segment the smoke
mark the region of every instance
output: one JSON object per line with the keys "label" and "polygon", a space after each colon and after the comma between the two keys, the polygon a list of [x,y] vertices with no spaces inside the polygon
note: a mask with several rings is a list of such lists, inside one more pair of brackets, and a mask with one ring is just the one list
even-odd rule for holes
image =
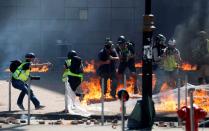
{"label": "smoke", "polygon": [[[25,2],[24,4],[27,4],[27,8],[17,5],[22,4],[20,0],[20,3],[6,1],[1,3],[0,10],[0,53],[1,51],[0,60],[0,69],[3,73],[5,69],[9,67],[10,61],[17,59],[23,60],[25,53],[29,52],[33,52],[40,58],[54,57],[56,56],[56,52],[51,49],[56,49],[56,39],[63,39],[58,36],[64,35],[63,33],[56,37],[55,36],[59,33],[55,34],[58,29],[63,31],[60,26],[64,27],[64,22],[60,24],[59,20],[55,19],[55,18],[46,24],[44,20],[41,19],[41,17],[46,17],[40,11],[43,4],[36,1]],[[49,16],[53,17],[53,11]],[[53,38],[53,43],[49,40]],[[64,7],[64,4],[59,6]],[[7,5],[2,5],[5,3]],[[60,2],[55,2],[58,3]],[[46,10],[41,10],[44,11]]]}
{"label": "smoke", "polygon": [[198,38],[197,35],[199,31],[204,30],[207,32],[209,31],[208,29],[209,25],[209,9],[208,11],[209,4],[208,0],[200,0],[193,2],[193,9],[191,12],[192,15],[191,16],[188,20],[183,23],[176,26],[174,34],[174,38],[178,39],[177,40],[177,47],[180,49],[182,58],[187,61],[196,63],[195,62],[191,56],[192,52],[192,49],[193,51],[195,47],[194,42],[196,42]]}

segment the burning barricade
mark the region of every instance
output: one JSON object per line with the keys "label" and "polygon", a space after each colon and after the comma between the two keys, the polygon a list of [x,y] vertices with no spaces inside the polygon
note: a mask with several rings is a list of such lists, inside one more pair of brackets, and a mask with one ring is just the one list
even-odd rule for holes
{"label": "burning barricade", "polygon": [[[187,83],[187,84],[183,85],[185,86],[180,87],[180,107],[182,107],[189,104],[190,101],[188,96],[188,92],[187,92],[190,87],[195,88],[194,95],[194,104],[198,105],[198,106],[207,111],[209,111],[209,85],[203,85],[195,86]],[[175,112],[178,108],[178,99],[177,101],[178,95],[178,89],[175,89],[166,91],[162,92],[158,93],[160,94],[153,95],[153,100],[155,103],[155,108],[157,112]]]}
{"label": "burning barricade", "polygon": [[[42,72],[48,72],[49,70],[52,66],[53,65],[49,62],[45,63],[36,63],[31,65],[31,72],[37,72],[42,73],[40,72],[44,73]],[[7,72],[10,72],[10,69],[8,68],[3,71]]]}
{"label": "burning barricade", "polygon": [[[96,69],[98,65],[97,64],[95,61],[91,60],[90,62],[86,61],[85,64],[84,70],[86,79],[82,82],[81,86],[83,91],[86,92],[83,102],[89,104],[93,103],[97,103],[100,102],[101,96],[102,95],[101,86],[100,78],[96,73]],[[126,82],[126,89],[130,94],[134,94],[134,84],[135,86],[134,80],[131,76]],[[111,101],[113,100],[110,94],[111,82],[112,81],[108,80],[107,85],[107,92],[105,96],[105,101]],[[120,89],[124,88],[124,84],[118,83],[117,89],[117,93]],[[141,62],[137,63],[136,62],[137,67],[141,68],[142,64]]]}

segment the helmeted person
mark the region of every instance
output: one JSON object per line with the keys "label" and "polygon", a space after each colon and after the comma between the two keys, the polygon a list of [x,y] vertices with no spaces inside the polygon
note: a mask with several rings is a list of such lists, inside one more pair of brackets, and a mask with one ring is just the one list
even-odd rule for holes
{"label": "helmeted person", "polygon": [[152,49],[153,51],[153,71],[156,77],[156,84],[153,90],[153,93],[159,93],[162,85],[165,79],[164,76],[165,76],[164,71],[162,65],[163,63],[162,58],[163,60],[163,55],[165,51],[166,47],[166,37],[164,35],[160,34],[159,34],[155,37],[154,42],[154,44]]}
{"label": "helmeted person", "polygon": [[119,60],[118,54],[117,53],[113,45],[113,42],[108,38],[107,37],[104,46],[99,52],[98,56],[99,62],[99,66],[97,70],[97,74],[101,77],[101,81],[100,79],[101,82],[103,77],[104,81],[104,92],[105,96],[107,92],[107,82],[109,78],[111,81],[111,89],[110,94],[115,100],[116,96],[117,83],[116,72],[116,61]]}
{"label": "helmeted person", "polygon": [[65,69],[63,74],[62,81],[64,82],[68,80],[68,74],[67,74],[71,65],[72,58],[75,56],[77,56],[77,52],[74,50],[70,50],[72,51],[69,51],[67,55],[67,59],[65,60],[64,67]]}
{"label": "helmeted person", "polygon": [[198,34],[197,40],[193,46],[194,46],[192,50],[192,57],[193,63],[197,65],[198,67],[198,71],[200,75],[198,79],[203,79],[208,85],[209,81],[209,41],[207,32],[203,31],[200,31]]}
{"label": "helmeted person", "polygon": [[[25,61],[22,62],[20,66],[19,65],[12,75],[12,84],[14,88],[21,90],[21,92],[18,98],[17,103],[18,107],[23,110],[25,110],[24,106],[23,105],[23,100],[25,95],[28,94],[28,86],[27,82],[30,76],[30,71],[32,63],[33,62],[35,58],[35,54],[33,53],[27,53],[25,56]],[[35,107],[35,109],[40,109],[46,107],[41,105],[38,99],[35,96],[32,90],[30,88],[30,99],[34,105]]]}
{"label": "helmeted person", "polygon": [[79,102],[76,103],[76,96],[80,96],[79,97],[82,95],[81,92],[76,92],[80,89],[79,87],[83,79],[83,68],[82,59],[78,56],[76,51],[72,50],[68,53],[68,58],[69,59],[65,60],[63,77],[62,78],[63,82],[65,82],[66,93],[65,96],[65,111],[71,113],[72,110],[77,108],[79,106]]}
{"label": "helmeted person", "polygon": [[120,36],[118,39],[118,45],[116,49],[120,59],[119,61],[118,74],[118,79],[122,79],[123,76],[127,68],[128,68],[131,73],[131,76],[134,80],[134,89],[133,87],[134,93],[138,93],[138,91],[136,83],[137,77],[136,73],[135,60],[135,53],[134,44],[130,42],[127,41],[125,37],[126,36]]}
{"label": "helmeted person", "polygon": [[175,88],[176,86],[176,82],[178,74],[177,75],[177,70],[179,67],[181,63],[181,58],[179,50],[176,47],[176,40],[174,39],[170,39],[168,42],[168,47],[165,48],[165,51],[163,57],[163,68],[165,72],[166,76],[168,85],[172,88]]}

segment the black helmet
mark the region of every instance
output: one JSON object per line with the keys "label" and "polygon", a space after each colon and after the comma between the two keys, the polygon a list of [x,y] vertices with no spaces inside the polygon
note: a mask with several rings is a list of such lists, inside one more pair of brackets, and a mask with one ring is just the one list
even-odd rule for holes
{"label": "black helmet", "polygon": [[118,39],[118,43],[121,44],[126,43],[126,41],[125,36],[120,36]]}
{"label": "black helmet", "polygon": [[77,52],[75,50],[71,50],[70,53],[69,51],[67,56],[70,60],[73,56],[77,56]]}
{"label": "black helmet", "polygon": [[27,53],[25,56],[26,60],[27,59],[35,58],[35,54],[33,53]]}
{"label": "black helmet", "polygon": [[166,38],[164,35],[160,34],[158,34],[155,38],[156,43],[158,43],[163,42],[161,43],[165,44]]}
{"label": "black helmet", "polygon": [[110,37],[106,37],[105,40],[106,42],[111,41],[111,38]]}
{"label": "black helmet", "polygon": [[110,40],[106,40],[105,44],[104,45],[106,49],[110,49],[113,45],[113,42]]}

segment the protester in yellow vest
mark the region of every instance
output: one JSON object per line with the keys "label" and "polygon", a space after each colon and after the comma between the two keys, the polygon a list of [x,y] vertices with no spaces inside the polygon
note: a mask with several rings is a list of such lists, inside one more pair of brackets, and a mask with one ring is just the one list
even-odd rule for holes
{"label": "protester in yellow vest", "polygon": [[[73,50],[71,50],[68,54],[68,58],[65,62],[64,67],[65,68],[64,71],[62,79],[65,84],[65,112],[70,112],[68,113],[74,114],[73,110],[77,108],[76,105],[76,96],[82,97],[83,96],[82,92],[79,87],[83,79],[83,67],[81,58],[78,55],[77,57],[77,52]],[[79,90],[80,92],[77,91]],[[77,104],[79,104],[78,102]]]}
{"label": "protester in yellow vest", "polygon": [[[12,72],[12,84],[14,88],[21,90],[21,92],[18,98],[17,103],[18,107],[23,110],[25,110],[24,106],[23,105],[23,100],[25,95],[28,94],[28,84],[26,83],[30,76],[30,67],[35,58],[35,54],[33,53],[27,53],[25,56],[25,61],[21,63],[21,65],[17,67],[17,68],[14,72],[13,74]],[[35,96],[32,90],[30,90],[30,98],[34,105],[36,110],[39,109],[44,108],[44,106],[40,105],[40,103],[39,101]]]}
{"label": "protester in yellow vest", "polygon": [[77,52],[73,50],[72,49],[69,53],[68,51],[67,60],[65,60],[64,67],[64,72],[62,77],[62,81],[64,82],[68,81],[68,77],[69,69],[71,65],[71,61],[72,57],[77,56]]}
{"label": "protester in yellow vest", "polygon": [[176,87],[177,71],[177,70],[181,63],[181,59],[179,50],[176,47],[176,41],[174,39],[170,39],[168,42],[168,47],[165,48],[165,51],[163,57],[163,69],[165,70],[165,74],[167,75],[166,77],[168,78],[167,81],[170,86],[170,87],[174,88]]}

